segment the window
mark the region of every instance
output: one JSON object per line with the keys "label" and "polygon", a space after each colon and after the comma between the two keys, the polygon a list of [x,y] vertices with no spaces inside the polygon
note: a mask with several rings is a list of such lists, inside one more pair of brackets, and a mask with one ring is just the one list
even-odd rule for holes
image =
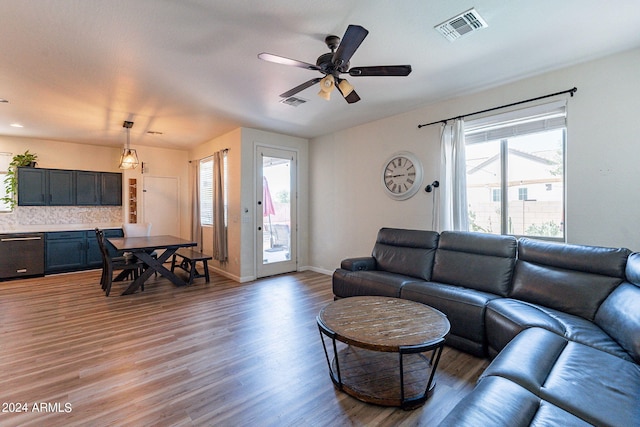
{"label": "window", "polygon": [[564,164],[566,140],[566,107],[563,101],[465,122],[465,141],[467,168],[467,193],[470,230],[492,233],[564,240],[564,222],[565,188]]}
{"label": "window", "polygon": [[201,225],[213,225],[213,157],[209,157],[204,159],[200,160],[200,170],[199,174],[200,186],[200,211]]}
{"label": "window", "polygon": [[[12,153],[1,152],[0,155],[0,199],[11,197],[13,195],[6,193],[6,187],[5,180],[7,177],[7,173],[9,169],[9,165],[12,160]],[[2,200],[0,200],[0,212],[10,212],[11,210],[10,205]]]}
{"label": "window", "polygon": [[527,188],[519,188],[518,191],[518,200],[526,201],[528,199],[527,194]]}
{"label": "window", "polygon": [[[200,187],[200,213],[201,225],[213,225],[214,206],[213,201],[213,170],[214,162],[213,157],[208,157],[200,161],[199,181]],[[224,202],[224,222],[228,225],[228,190],[227,186],[228,180],[227,156],[225,153],[223,156],[224,185],[223,194]]]}

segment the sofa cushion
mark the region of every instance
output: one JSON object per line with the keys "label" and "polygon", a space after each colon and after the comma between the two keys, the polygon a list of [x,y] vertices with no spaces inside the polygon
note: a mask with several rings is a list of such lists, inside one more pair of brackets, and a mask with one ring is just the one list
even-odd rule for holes
{"label": "sofa cushion", "polygon": [[485,322],[489,355],[492,357],[502,350],[513,338],[525,329],[537,326],[557,333],[562,336],[565,330],[560,321],[548,315],[542,311],[537,306],[512,299],[505,298],[494,300],[489,302],[486,309]]}
{"label": "sofa cushion", "polygon": [[519,334],[503,349],[481,376],[481,383],[486,377],[497,376],[511,380],[546,401],[594,425],[634,425],[640,418],[640,371],[638,365],[610,354],[576,342],[570,341],[552,332],[539,328],[530,328]]}
{"label": "sofa cushion", "polygon": [[489,301],[485,319],[486,325],[489,354],[493,356],[521,331],[530,327],[539,327],[555,333],[562,337],[609,353],[626,360],[632,360],[628,353],[610,336],[594,323],[580,317],[565,313],[542,306],[506,298]]}
{"label": "sofa cushion", "polygon": [[507,296],[509,291],[516,258],[517,241],[514,237],[508,236],[469,232],[443,231],[440,236],[435,258],[432,281],[470,288],[503,296]]}
{"label": "sofa cushion", "polygon": [[628,249],[621,249],[551,243],[522,238],[519,241],[518,262],[515,269],[512,292],[509,297],[538,304],[588,319],[593,320],[598,307],[617,286],[623,281],[626,262],[629,253]]}
{"label": "sofa cushion", "polygon": [[486,302],[499,297],[485,292],[433,282],[407,283],[401,290],[400,297],[406,299],[423,303],[432,307],[446,314],[451,324],[450,334],[447,338],[447,344],[463,350],[478,356],[486,355],[485,346],[485,329],[484,322]]}
{"label": "sofa cushion", "polygon": [[414,283],[421,280],[414,277],[381,271],[350,271],[342,269],[337,269],[333,274],[333,292],[335,296],[340,298],[354,296],[379,296],[400,297],[400,292],[403,286],[409,283]]}
{"label": "sofa cushion", "polygon": [[439,234],[433,231],[413,230],[382,228],[378,233],[372,254],[376,261],[376,268],[379,270],[406,275],[427,280],[431,280],[435,250],[438,245]]}
{"label": "sofa cushion", "polygon": [[640,363],[640,288],[632,283],[625,282],[613,291],[600,307],[595,317],[595,323],[598,325],[619,343],[635,361],[636,363]]}
{"label": "sofa cushion", "polygon": [[572,414],[542,399],[515,383],[507,379],[499,377],[488,377],[479,382],[476,388],[462,400],[456,406],[439,425],[443,427],[476,427],[480,426],[493,427],[547,426],[580,427],[586,427],[591,425]]}

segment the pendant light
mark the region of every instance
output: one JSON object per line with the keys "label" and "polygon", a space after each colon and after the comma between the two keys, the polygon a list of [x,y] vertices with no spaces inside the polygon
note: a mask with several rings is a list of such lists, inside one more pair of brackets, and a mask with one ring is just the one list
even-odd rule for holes
{"label": "pendant light", "polygon": [[126,128],[127,136],[126,146],[124,147],[121,155],[120,160],[119,169],[135,169],[139,163],[137,155],[136,150],[130,148],[130,128],[133,126],[134,122],[128,121],[123,121],[123,127]]}

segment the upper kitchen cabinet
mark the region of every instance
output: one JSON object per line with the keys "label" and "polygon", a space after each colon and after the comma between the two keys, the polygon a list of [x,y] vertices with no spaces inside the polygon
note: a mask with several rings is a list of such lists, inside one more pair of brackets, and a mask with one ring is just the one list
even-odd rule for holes
{"label": "upper kitchen cabinet", "polygon": [[122,205],[122,173],[113,173],[101,172],[101,205],[115,205],[117,206]]}
{"label": "upper kitchen cabinet", "polygon": [[90,206],[109,205],[118,206],[122,204],[122,175],[118,173],[66,170],[35,168],[18,168],[18,205],[25,206]]}
{"label": "upper kitchen cabinet", "polygon": [[35,168],[18,168],[18,205],[25,206],[46,206],[47,180],[47,175],[46,170]]}
{"label": "upper kitchen cabinet", "polygon": [[76,204],[76,191],[75,172],[70,170],[56,170],[52,169],[47,171],[48,177],[47,189],[48,187],[47,198],[48,196],[47,204],[53,206],[70,206]]}
{"label": "upper kitchen cabinet", "polygon": [[96,205],[100,204],[101,197],[101,173],[89,171],[76,171],[76,205]]}

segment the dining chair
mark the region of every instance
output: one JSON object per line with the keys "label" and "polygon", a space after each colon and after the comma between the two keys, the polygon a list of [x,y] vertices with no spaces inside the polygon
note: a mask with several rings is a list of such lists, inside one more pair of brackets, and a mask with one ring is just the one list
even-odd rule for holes
{"label": "dining chair", "polygon": [[151,231],[152,223],[124,223],[122,227],[123,228],[124,236],[125,238],[130,237],[142,237],[149,236]]}
{"label": "dining chair", "polygon": [[[123,229],[124,237],[143,237],[150,236],[151,229],[152,225],[151,223],[123,223]],[[153,258],[157,258],[158,256],[157,252],[155,250],[148,252]],[[125,256],[131,256],[132,254],[128,253],[124,253]],[[157,277],[157,271],[154,276]]]}
{"label": "dining chair", "polygon": [[[102,288],[105,292],[106,296],[109,296],[112,283],[115,280],[113,276],[115,271],[122,271],[118,276],[118,279],[132,278],[134,280],[138,278],[141,270],[144,265],[135,258],[120,256],[122,257],[112,257],[109,253],[104,238],[104,232],[98,228],[95,229],[96,236],[102,257],[102,267],[101,284]],[[144,291],[144,285],[143,283],[140,290]]]}

